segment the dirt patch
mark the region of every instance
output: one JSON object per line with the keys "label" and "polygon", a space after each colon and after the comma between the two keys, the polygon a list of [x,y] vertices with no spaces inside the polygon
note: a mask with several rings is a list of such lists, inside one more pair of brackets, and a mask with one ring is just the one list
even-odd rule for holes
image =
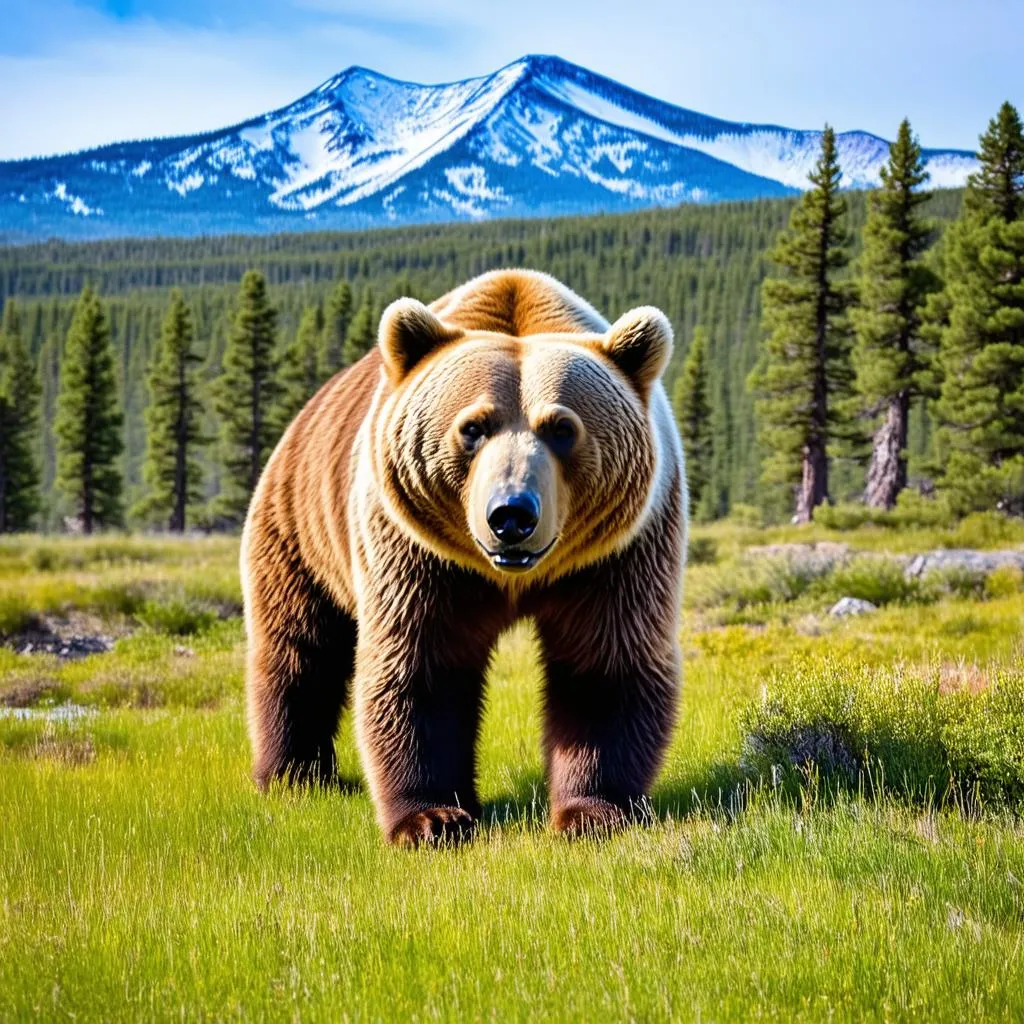
{"label": "dirt patch", "polygon": [[18,653],[27,655],[42,654],[54,656],[63,660],[71,660],[110,651],[119,635],[127,635],[131,630],[125,628],[115,631],[95,617],[79,613],[73,613],[65,617],[51,616],[38,617],[31,625],[7,638],[6,645]]}

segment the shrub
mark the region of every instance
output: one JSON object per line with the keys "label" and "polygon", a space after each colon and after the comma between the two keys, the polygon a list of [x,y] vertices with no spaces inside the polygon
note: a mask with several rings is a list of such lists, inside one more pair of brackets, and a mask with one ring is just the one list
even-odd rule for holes
{"label": "shrub", "polygon": [[7,637],[22,631],[35,621],[35,614],[28,601],[21,595],[5,594],[0,596],[0,637]]}
{"label": "shrub", "polygon": [[755,606],[792,602],[807,593],[815,581],[828,571],[828,564],[777,557],[767,557],[748,563],[731,563],[690,578],[687,583],[688,602],[691,607],[708,608],[724,605],[736,612]]}
{"label": "shrub", "polygon": [[813,519],[814,523],[826,529],[841,531],[852,530],[869,523],[873,523],[878,512],[864,505],[855,503],[841,503],[836,505],[822,504],[813,511]]}
{"label": "shrub", "polygon": [[74,605],[84,610],[91,611],[103,617],[110,617],[116,615],[131,616],[137,613],[146,603],[144,588],[137,582],[123,582],[102,585],[91,589],[79,599],[74,600]]}
{"label": "shrub", "polygon": [[994,548],[1024,541],[1024,521],[1012,518],[1000,512],[989,511],[973,513],[965,517],[945,541],[945,546],[953,548]]}
{"label": "shrub", "polygon": [[905,529],[919,527],[940,527],[952,525],[954,517],[948,503],[942,498],[926,498],[917,491],[906,489],[898,496],[896,508],[889,510],[874,509],[859,503],[842,503],[832,506],[823,504],[814,510],[814,522],[824,528],[840,531],[853,530],[866,525],[892,529]]}
{"label": "shrub", "polygon": [[744,528],[760,528],[763,524],[763,518],[761,510],[755,506],[743,503],[735,503],[731,507],[727,521]]}
{"label": "shrub", "polygon": [[215,612],[192,601],[176,599],[163,602],[149,601],[135,614],[141,624],[154,631],[174,636],[184,636],[202,632],[210,628],[217,619]]}
{"label": "shrub", "polygon": [[933,527],[949,527],[954,521],[954,514],[945,497],[926,497],[917,491],[907,488],[899,494],[895,509],[888,513],[890,524],[896,528]]}
{"label": "shrub", "polygon": [[711,565],[717,561],[717,543],[710,537],[688,537],[687,563],[691,565]]}
{"label": "shrub", "polygon": [[985,595],[990,598],[1000,598],[1012,596],[1024,589],[1024,573],[1019,567],[1012,565],[1003,565],[989,573],[984,582]]}
{"label": "shrub", "polygon": [[985,573],[964,567],[946,567],[930,571],[922,582],[922,587],[937,597],[947,595],[963,600],[981,600],[985,594]]}
{"label": "shrub", "polygon": [[830,601],[835,601],[846,596],[868,601],[877,606],[896,603],[902,604],[932,600],[932,596],[918,580],[905,577],[903,563],[882,557],[862,556],[845,565],[839,565],[828,577],[823,577],[815,589],[816,593]]}
{"label": "shrub", "polygon": [[843,784],[861,784],[862,778],[882,779],[887,790],[915,799],[977,796],[988,802],[1007,803],[1024,799],[1024,672],[1016,670],[987,676],[977,670],[952,677],[937,666],[922,677],[910,675],[904,668],[853,668],[832,659],[816,662],[808,660],[772,682],[761,702],[747,707],[741,715],[744,738],[743,768],[762,777],[777,777],[780,767],[789,784],[797,784],[810,768]]}

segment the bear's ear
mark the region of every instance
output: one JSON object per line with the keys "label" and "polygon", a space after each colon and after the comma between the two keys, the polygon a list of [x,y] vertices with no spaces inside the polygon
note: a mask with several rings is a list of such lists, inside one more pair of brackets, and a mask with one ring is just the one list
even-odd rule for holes
{"label": "bear's ear", "polygon": [[463,330],[445,325],[421,302],[410,298],[400,298],[389,305],[384,311],[379,326],[378,341],[387,375],[393,385],[398,385],[423,358],[432,351],[463,336]]}
{"label": "bear's ear", "polygon": [[653,307],[646,306],[633,309],[622,316],[612,325],[601,344],[602,350],[632,382],[643,399],[647,399],[653,386],[667,365],[673,349],[673,331],[668,318],[659,310]]}

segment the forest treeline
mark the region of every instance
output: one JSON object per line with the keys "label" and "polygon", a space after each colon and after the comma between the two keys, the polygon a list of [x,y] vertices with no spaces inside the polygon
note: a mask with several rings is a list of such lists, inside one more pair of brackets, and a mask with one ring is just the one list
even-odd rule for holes
{"label": "forest treeline", "polygon": [[[403,293],[430,300],[479,272],[510,265],[546,270],[570,285],[612,319],[633,305],[658,304],[674,322],[678,344],[666,378],[671,389],[699,327],[706,336],[706,381],[714,445],[700,512],[706,516],[725,515],[736,502],[782,510],[779,497],[763,486],[753,400],[745,382],[760,353],[761,284],[773,266],[767,255],[795,209],[795,200],[764,201],[546,221],[515,221],[347,233],[121,241],[78,244],[55,242],[0,250],[0,298],[15,300],[21,342],[39,372],[40,410],[37,451],[41,491],[37,524],[56,529],[73,510],[58,487],[56,419],[61,374],[72,317],[85,287],[103,303],[112,348],[121,414],[119,467],[123,480],[123,504],[129,523],[139,526],[148,488],[145,480],[147,413],[152,394],[147,382],[174,287],[181,289],[193,332],[192,367],[200,396],[199,434],[213,440],[223,432],[213,395],[237,313],[242,279],[252,269],[262,275],[275,317],[275,358],[296,344],[304,315],[324,317],[342,282],[349,287],[352,316],[372,323],[387,302]],[[196,521],[216,522],[223,487],[221,454],[213,443],[197,448]],[[935,238],[960,211],[961,192],[944,190],[931,197],[925,207]],[[846,216],[856,253],[867,210],[865,194],[848,193]],[[852,459],[835,473],[835,497],[853,496],[860,486],[862,471]],[[926,451],[928,420],[913,416],[909,443],[913,453]]]}

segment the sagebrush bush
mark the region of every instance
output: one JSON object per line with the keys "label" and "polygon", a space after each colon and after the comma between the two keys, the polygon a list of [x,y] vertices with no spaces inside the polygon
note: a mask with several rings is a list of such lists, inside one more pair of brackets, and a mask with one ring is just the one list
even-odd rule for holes
{"label": "sagebrush bush", "polygon": [[960,566],[949,566],[930,571],[922,580],[922,587],[936,596],[950,596],[962,600],[982,600],[985,596],[985,573]]}
{"label": "sagebrush bush", "polygon": [[691,607],[704,608],[723,606],[732,611],[742,610],[754,606],[790,603],[808,593],[813,583],[828,571],[828,566],[821,563],[795,560],[782,557],[768,557],[745,563],[722,565],[687,580],[687,602]]}
{"label": "sagebrush bush", "polygon": [[780,768],[791,784],[798,784],[810,767],[845,784],[863,785],[866,777],[909,798],[974,799],[1007,804],[1024,799],[1024,672],[1017,670],[985,673],[977,669],[949,672],[939,665],[915,676],[904,667],[854,667],[838,661],[806,659],[772,681],[761,701],[744,709],[741,719],[744,736],[744,768],[765,778],[778,777]]}
{"label": "sagebrush bush", "polygon": [[862,556],[846,564],[837,566],[834,571],[820,579],[815,588],[815,593],[829,601],[836,601],[843,597],[851,597],[868,601],[877,606],[932,601],[935,595],[918,580],[905,577],[903,563],[883,557]]}

